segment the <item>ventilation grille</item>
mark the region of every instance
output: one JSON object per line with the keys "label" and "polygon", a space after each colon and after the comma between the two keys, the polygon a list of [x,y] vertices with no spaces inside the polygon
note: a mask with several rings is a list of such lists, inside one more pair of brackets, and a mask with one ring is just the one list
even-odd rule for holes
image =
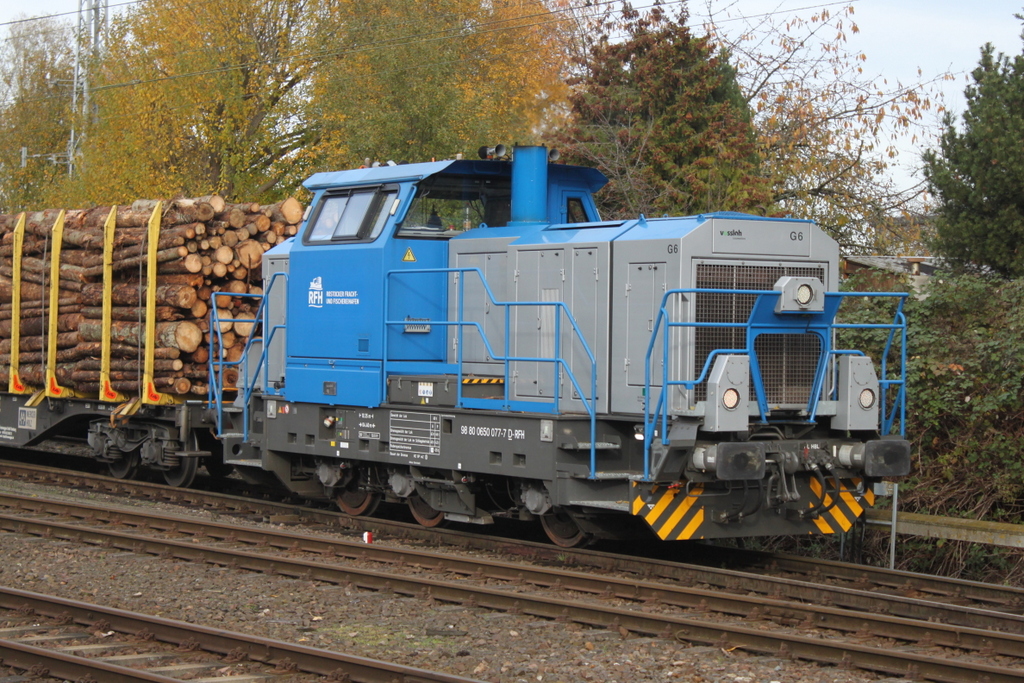
{"label": "ventilation grille", "polygon": [[[820,351],[820,339],[814,334],[781,334],[777,335],[761,335],[754,343],[768,402],[772,404],[806,404],[809,399]],[[696,289],[771,290],[778,279],[785,276],[800,277],[814,277],[825,283],[824,267],[818,266],[787,266],[711,264],[697,264]],[[756,295],[710,293],[695,295],[695,322],[746,323]],[[711,352],[716,349],[744,349],[746,344],[746,331],[742,328],[719,329],[711,328],[695,328],[694,377],[698,376]],[[696,400],[706,400],[706,383],[696,387]],[[751,382],[750,399],[755,400],[754,386]]]}

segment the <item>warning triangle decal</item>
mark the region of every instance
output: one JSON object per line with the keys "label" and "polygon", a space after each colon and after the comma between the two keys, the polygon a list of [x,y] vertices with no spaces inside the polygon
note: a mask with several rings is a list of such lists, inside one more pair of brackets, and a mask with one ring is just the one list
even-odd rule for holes
{"label": "warning triangle decal", "polygon": [[408,248],[403,257],[403,262],[414,262],[417,260],[415,257],[411,248]]}

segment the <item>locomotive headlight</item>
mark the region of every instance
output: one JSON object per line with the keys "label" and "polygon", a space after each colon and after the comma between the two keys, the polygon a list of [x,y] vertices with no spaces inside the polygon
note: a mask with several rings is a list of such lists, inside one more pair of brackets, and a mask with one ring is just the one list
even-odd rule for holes
{"label": "locomotive headlight", "polygon": [[797,288],[796,295],[797,303],[801,306],[806,306],[813,300],[814,294],[813,288],[808,284],[804,283]]}
{"label": "locomotive headlight", "polygon": [[634,438],[639,441],[643,441],[645,438],[645,429],[644,425],[634,425]]}
{"label": "locomotive headlight", "polygon": [[875,392],[869,388],[864,388],[859,395],[859,402],[861,407],[866,410],[871,408],[874,406],[876,398]]}
{"label": "locomotive headlight", "polygon": [[789,313],[802,315],[823,312],[826,297],[823,283],[820,279],[811,277],[782,276],[774,285],[773,289],[780,294],[775,306],[775,312],[780,315]]}
{"label": "locomotive headlight", "polygon": [[723,392],[721,400],[723,406],[729,410],[734,410],[739,405],[741,397],[739,391],[735,388],[728,388]]}

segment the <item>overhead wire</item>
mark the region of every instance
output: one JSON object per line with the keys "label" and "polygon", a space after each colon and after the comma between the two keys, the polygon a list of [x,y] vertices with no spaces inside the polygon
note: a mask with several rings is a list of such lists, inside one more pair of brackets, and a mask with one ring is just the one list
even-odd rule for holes
{"label": "overhead wire", "polygon": [[[726,19],[721,21],[739,21],[776,15],[784,13],[790,13],[812,9],[819,9],[833,6],[855,4],[861,0],[836,0],[832,2],[822,3],[796,8],[788,8],[784,10],[780,7],[773,11],[735,17]],[[0,22],[0,27],[77,15],[78,10],[34,16]],[[106,8],[129,6],[143,3],[148,0],[127,0],[119,3],[108,4]],[[209,4],[213,2],[219,2],[219,0],[206,0],[192,4],[197,5]],[[708,15],[692,15],[704,18],[712,18]],[[590,5],[611,4],[598,2]]]}
{"label": "overhead wire", "polygon": [[[80,14],[78,10],[28,17],[0,22],[0,27],[26,23],[37,21],[41,21]],[[139,4],[147,0],[124,0],[126,1],[116,3],[108,4],[107,9],[111,7],[120,7]],[[207,2],[214,2],[218,0],[207,0]]]}
{"label": "overhead wire", "polygon": [[[178,74],[171,74],[143,80],[138,79],[98,86],[91,89],[94,93],[114,89],[210,75],[297,60],[313,63],[329,58],[425,43],[443,41],[464,36],[463,28],[452,28],[437,34],[410,34],[388,41],[378,41],[373,44],[338,50],[308,51],[282,56],[276,59],[253,61]],[[584,8],[573,7],[528,15],[504,18],[480,25],[493,27],[472,31],[477,35],[491,33],[504,30],[502,25],[536,17],[556,15],[582,9],[588,9],[615,4],[615,0],[608,0],[604,2],[588,3]],[[832,2],[719,20],[719,24],[730,21],[743,21],[775,15],[783,12],[789,13],[840,5],[847,5],[858,0],[837,0]],[[60,93],[21,99],[20,103],[32,103],[44,100],[64,98]],[[532,28],[561,20],[552,18],[520,26],[515,28]],[[412,19],[383,24],[383,29],[415,23]],[[486,11],[482,9],[461,13],[449,13],[443,16],[466,16]],[[25,21],[47,19],[68,14],[62,13],[17,21]],[[636,9],[644,10],[657,6],[666,7],[664,3],[656,2]],[[129,2],[118,3],[114,6],[139,4],[145,0],[133,0]],[[189,4],[189,6],[205,5],[215,0],[207,0]],[[667,5],[683,4],[686,0],[675,0]],[[431,65],[431,63],[420,64],[409,68],[420,68]],[[191,52],[200,52],[218,48],[200,48]],[[437,62],[438,66],[448,62]],[[5,104],[13,103],[9,99]]]}

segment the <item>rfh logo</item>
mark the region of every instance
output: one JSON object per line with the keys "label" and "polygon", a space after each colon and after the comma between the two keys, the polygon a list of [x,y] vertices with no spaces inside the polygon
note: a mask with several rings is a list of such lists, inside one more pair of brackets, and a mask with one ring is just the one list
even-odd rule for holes
{"label": "rfh logo", "polygon": [[324,300],[324,295],[322,282],[322,278],[319,276],[314,278],[310,284],[308,295],[308,303],[309,307],[322,308]]}

